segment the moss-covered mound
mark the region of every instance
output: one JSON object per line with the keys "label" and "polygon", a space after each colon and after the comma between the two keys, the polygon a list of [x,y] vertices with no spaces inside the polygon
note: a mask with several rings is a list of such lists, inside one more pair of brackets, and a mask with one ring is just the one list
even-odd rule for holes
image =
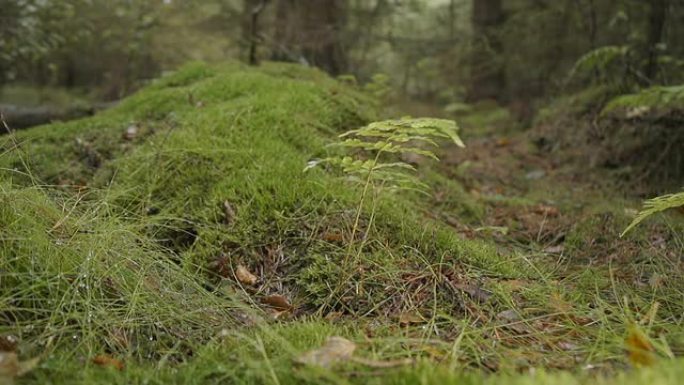
{"label": "moss-covered mound", "polygon": [[[359,197],[358,189],[325,171],[303,173],[306,161],[326,153],[325,145],[340,131],[356,127],[373,118],[375,105],[369,98],[332,80],[318,72],[293,66],[267,65],[257,70],[234,65],[215,68],[197,63],[158,81],[117,107],[90,119],[41,127],[3,138],[1,265],[7,277],[2,279],[3,327],[20,333],[28,341],[57,344],[81,342],[91,350],[149,352],[157,349],[161,333],[199,341],[218,328],[236,324],[235,299],[258,303],[278,294],[292,303],[294,316],[316,312],[391,317],[406,311],[460,318],[465,314],[467,301],[481,300],[475,280],[483,275],[516,278],[528,274],[490,247],[475,241],[463,241],[445,227],[429,222],[410,195],[385,195],[376,209],[364,208],[361,234],[368,243],[352,264],[344,264]],[[259,277],[253,288],[240,284],[234,272],[240,264]],[[369,215],[378,217],[372,228],[365,228]]]}
{"label": "moss-covered mound", "polygon": [[[619,363],[627,318],[613,296],[634,295],[643,311],[654,293],[636,293],[626,282],[593,279],[602,273],[587,269],[568,279],[551,270],[555,264],[539,253],[501,251],[491,243],[462,237],[437,219],[434,210],[481,215],[483,207],[456,182],[445,179],[427,164],[419,166],[424,181],[440,189],[439,202],[406,192],[383,192],[376,203],[362,206],[358,233],[353,231],[362,190],[329,170],[302,171],[310,159],[324,157],[337,134],[376,119],[376,103],[357,90],[340,84],[317,71],[292,65],[264,64],[260,69],[233,64],[220,66],[193,64],[150,85],[115,108],[88,119],[40,127],[0,138],[0,354],[16,336],[21,359],[39,356],[43,364],[24,379],[38,383],[226,383],[369,383],[378,370],[387,370],[377,383],[485,382],[479,375],[454,375],[453,369],[472,367],[502,370],[533,366],[575,368],[580,357],[594,361]],[[318,368],[295,368],[292,359],[333,335],[343,335],[357,342],[367,361],[350,373]],[[673,300],[660,315],[667,321],[681,313],[681,303]],[[664,331],[678,331],[676,324],[654,323]],[[542,378],[520,378],[520,383],[546,381]],[[394,372],[394,365],[417,364]],[[122,373],[101,367],[125,367]]]}

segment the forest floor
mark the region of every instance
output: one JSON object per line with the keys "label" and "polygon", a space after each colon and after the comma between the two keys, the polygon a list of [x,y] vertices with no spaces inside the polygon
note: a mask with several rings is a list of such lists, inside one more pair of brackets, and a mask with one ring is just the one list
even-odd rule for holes
{"label": "forest floor", "polygon": [[[341,85],[316,71],[269,64],[258,70],[235,65],[219,68],[196,64],[164,79],[94,118],[31,129],[0,140],[0,359],[0,383],[53,384],[145,383],[150,384],[323,384],[542,384],[676,384],[684,373],[679,356],[684,355],[684,243],[681,214],[661,216],[620,237],[640,206],[640,199],[622,190],[603,173],[556,162],[538,151],[523,130],[510,129],[510,121],[463,117],[465,148],[440,148],[441,163],[412,158],[421,179],[432,188],[429,197],[409,193],[389,196],[371,208],[363,206],[360,224],[365,244],[351,259],[348,244],[359,244],[352,231],[360,191],[326,171],[301,173],[308,159],[325,154],[335,134],[379,118],[366,95]],[[402,115],[426,111],[400,107]]]}

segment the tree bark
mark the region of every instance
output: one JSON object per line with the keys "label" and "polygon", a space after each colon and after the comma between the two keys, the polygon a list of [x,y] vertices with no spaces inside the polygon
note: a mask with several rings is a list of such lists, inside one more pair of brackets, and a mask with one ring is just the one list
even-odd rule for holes
{"label": "tree bark", "polygon": [[644,71],[644,75],[649,79],[656,78],[657,74],[658,45],[662,43],[665,24],[667,16],[667,11],[669,4],[669,0],[651,0],[651,6],[649,20],[647,44],[647,62]]}
{"label": "tree bark", "polygon": [[258,59],[257,52],[259,43],[261,40],[260,36],[259,19],[260,15],[270,0],[244,0],[244,12],[242,29],[243,39],[247,44],[247,60],[250,65],[258,65]]}
{"label": "tree bark", "polygon": [[498,35],[498,29],[504,21],[504,15],[502,5],[502,0],[473,0],[472,21],[474,36],[470,61],[471,81],[468,93],[468,99],[472,101],[486,99],[494,99],[503,102],[506,98],[504,69],[501,60],[503,47]]}
{"label": "tree bark", "polygon": [[348,65],[343,36],[346,25],[347,9],[347,0],[278,0],[278,6],[276,12],[276,21],[273,60],[302,61],[322,69],[334,75],[345,72]]}

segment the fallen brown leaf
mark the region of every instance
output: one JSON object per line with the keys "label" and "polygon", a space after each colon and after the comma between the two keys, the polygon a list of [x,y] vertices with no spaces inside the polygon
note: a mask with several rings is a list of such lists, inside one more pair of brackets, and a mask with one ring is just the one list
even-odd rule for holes
{"label": "fallen brown leaf", "polygon": [[552,292],[549,297],[549,305],[555,312],[562,313],[569,313],[573,308],[572,304],[565,300],[560,293],[556,292]]}
{"label": "fallen brown leaf", "polygon": [[496,315],[496,319],[497,318],[501,320],[510,322],[515,321],[519,321],[521,318],[518,311],[514,309],[509,309],[511,310],[506,310],[501,312]]}
{"label": "fallen brown leaf", "polygon": [[550,254],[560,254],[564,252],[564,246],[562,245],[558,245],[554,246],[546,247],[543,251]]}
{"label": "fallen brown leaf", "polygon": [[560,213],[558,209],[556,207],[544,205],[538,205],[532,210],[537,214],[538,214],[550,217],[557,217]]}
{"label": "fallen brown leaf", "polygon": [[470,297],[474,300],[478,302],[485,302],[491,297],[491,293],[483,289],[479,285],[460,283],[452,283],[453,287],[458,290],[465,292]]}
{"label": "fallen brown leaf", "polygon": [[425,322],[423,318],[418,313],[412,312],[404,312],[399,315],[399,324],[402,326],[408,326],[412,324],[420,324]]}
{"label": "fallen brown leaf", "polygon": [[281,295],[274,294],[263,298],[262,302],[267,305],[278,310],[291,310],[292,306],[289,301],[285,296]]}
{"label": "fallen brown leaf", "polygon": [[632,365],[637,367],[650,366],[654,365],[657,359],[654,348],[647,335],[639,328],[635,325],[631,325],[629,329],[625,343],[628,355],[628,360]]}
{"label": "fallen brown leaf", "polygon": [[335,232],[329,231],[331,232],[324,232],[322,235],[322,239],[327,242],[335,243],[339,243],[344,241],[344,237],[342,233],[340,232]]}
{"label": "fallen brown leaf", "polygon": [[232,206],[228,200],[223,201],[224,224],[230,225],[234,222],[236,215],[235,211]]}
{"label": "fallen brown leaf", "polygon": [[17,354],[14,352],[0,352],[0,384],[13,384],[14,380],[15,379],[31,371],[38,365],[40,358],[38,357],[24,361],[19,361]]}
{"label": "fallen brown leaf", "polygon": [[122,136],[123,138],[124,139],[129,141],[134,139],[138,134],[139,129],[138,128],[134,123],[127,128]]}
{"label": "fallen brown leaf", "polygon": [[101,354],[96,356],[92,359],[92,363],[98,366],[105,367],[109,367],[114,368],[118,370],[123,370],[125,367],[124,363],[120,360],[115,358],[108,355]]}
{"label": "fallen brown leaf", "polygon": [[356,347],[354,343],[342,337],[333,336],[328,338],[325,344],[320,348],[306,352],[295,360],[297,363],[307,365],[318,366],[328,368],[337,363],[348,361],[351,359]]}
{"label": "fallen brown leaf", "polygon": [[238,265],[235,273],[238,281],[243,284],[251,286],[255,285],[259,279],[255,275],[250,272],[246,267],[242,265]]}
{"label": "fallen brown leaf", "polygon": [[12,352],[16,351],[18,343],[18,338],[12,335],[4,335],[0,336],[0,352]]}

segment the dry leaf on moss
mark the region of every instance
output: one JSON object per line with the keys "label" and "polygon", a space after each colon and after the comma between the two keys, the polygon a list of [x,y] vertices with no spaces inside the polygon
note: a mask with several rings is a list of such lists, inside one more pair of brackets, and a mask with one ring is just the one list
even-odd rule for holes
{"label": "dry leaf on moss", "polygon": [[317,349],[306,352],[295,360],[298,364],[317,366],[325,368],[329,368],[336,364],[344,362],[351,362],[373,368],[391,368],[414,364],[416,361],[410,358],[394,360],[376,360],[352,356],[356,349],[356,344],[342,337],[334,336],[328,338],[323,346]]}
{"label": "dry leaf on moss", "polygon": [[125,131],[122,136],[124,140],[130,141],[131,140],[135,139],[138,134],[139,130],[138,126],[134,124],[131,124]]}
{"label": "dry leaf on moss", "polygon": [[415,312],[404,312],[399,315],[398,319],[401,326],[408,326],[414,324],[420,324],[425,323],[425,321],[423,317],[419,314]]}
{"label": "dry leaf on moss", "polygon": [[40,359],[38,357],[24,361],[19,361],[17,354],[14,352],[0,352],[0,384],[13,384],[14,380],[15,379],[33,370],[38,364]]}
{"label": "dry leaf on moss", "polygon": [[235,211],[232,206],[228,200],[223,201],[223,206],[224,220],[225,224],[230,225],[234,222],[236,215]]}
{"label": "dry leaf on moss", "polygon": [[632,365],[638,367],[651,366],[656,363],[657,358],[654,347],[645,333],[635,325],[632,325],[629,329],[628,335],[625,342],[629,361]]}
{"label": "dry leaf on moss", "polygon": [[298,357],[295,361],[301,364],[317,366],[328,368],[332,366],[333,364],[348,361],[351,359],[356,347],[354,343],[342,337],[333,336],[328,338],[325,343],[321,348],[309,351]]}
{"label": "dry leaf on moss", "polygon": [[280,310],[291,310],[292,306],[289,301],[285,296],[276,294],[274,295],[270,295],[262,299],[263,303],[275,309]]}
{"label": "dry leaf on moss", "polygon": [[239,282],[246,285],[252,286],[256,284],[259,279],[253,274],[243,265],[238,265],[236,271],[236,277]]}
{"label": "dry leaf on moss", "polygon": [[16,336],[10,335],[3,335],[1,336],[0,337],[0,352],[11,352],[16,351],[18,343],[18,339]]}
{"label": "dry leaf on moss", "polygon": [[103,367],[109,367],[114,368],[118,370],[123,370],[125,367],[124,363],[120,360],[110,356],[102,354],[95,356],[92,360],[93,364]]}
{"label": "dry leaf on moss", "polygon": [[491,296],[491,292],[484,290],[481,286],[473,284],[461,283],[452,283],[452,286],[456,289],[465,293],[472,299],[478,302],[482,303],[487,301]]}

